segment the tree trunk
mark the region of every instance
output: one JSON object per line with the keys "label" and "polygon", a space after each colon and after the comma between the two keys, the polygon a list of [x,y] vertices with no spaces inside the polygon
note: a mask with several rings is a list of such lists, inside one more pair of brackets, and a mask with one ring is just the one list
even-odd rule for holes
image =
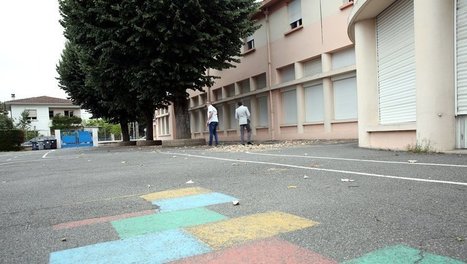
{"label": "tree trunk", "polygon": [[153,127],[154,111],[149,111],[145,113],[146,127],[146,139],[147,141],[151,141],[154,139],[153,134]]}
{"label": "tree trunk", "polygon": [[130,140],[129,131],[128,123],[126,119],[121,119],[120,122],[122,137],[122,141],[127,142],[131,141]]}
{"label": "tree trunk", "polygon": [[175,122],[176,132],[174,136],[174,139],[190,139],[191,137],[190,122],[190,117],[188,109],[189,107],[188,101],[186,97],[184,96],[180,96],[175,98],[173,102],[174,108]]}

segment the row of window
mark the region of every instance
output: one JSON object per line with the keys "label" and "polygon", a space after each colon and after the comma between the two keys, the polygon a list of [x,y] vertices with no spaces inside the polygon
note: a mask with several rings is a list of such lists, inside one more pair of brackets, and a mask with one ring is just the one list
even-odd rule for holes
{"label": "row of window", "polygon": [[[296,89],[284,90],[281,94],[282,116],[281,125],[296,125],[298,122],[298,111],[304,111],[305,117],[304,123],[320,123],[324,122],[325,116],[325,101],[323,88],[322,84],[304,86],[304,98],[298,98]],[[357,118],[357,100],[356,77],[345,78],[333,80],[332,100],[333,108],[334,121],[345,120],[353,120]],[[256,109],[251,109],[251,99],[247,98],[242,99],[243,104],[247,106],[251,111],[256,127],[268,127],[269,123],[268,98],[267,94],[259,94],[254,99],[256,102]],[[219,121],[219,129],[222,130],[236,129],[238,126],[237,121],[234,117],[236,107],[236,102],[233,101],[222,104],[215,105],[218,111]],[[206,130],[205,124],[206,118],[206,109],[203,108],[192,112],[192,132],[202,132]],[[298,100],[304,100],[304,109],[298,109]]]}
{"label": "row of window", "polygon": [[[224,99],[248,93],[248,92],[266,88],[267,84],[266,73],[262,73],[262,74],[221,87],[212,89],[212,95],[211,97],[214,102]],[[277,69],[277,79],[276,83],[279,84],[295,80],[297,76],[301,78],[312,76],[323,72],[321,59],[320,57],[291,64]],[[355,54],[354,49],[347,49],[347,50],[336,52],[331,55],[331,70],[337,69],[353,65],[355,65]],[[207,100],[207,94],[205,93],[192,97],[190,103],[192,107],[200,106],[205,104]]]}
{"label": "row of window", "polygon": [[[25,109],[26,112],[28,112],[28,120],[33,121],[38,119],[37,110],[35,109]],[[73,110],[64,110],[63,113],[64,117],[65,116],[71,117],[75,115],[74,114]],[[53,118],[56,114],[62,114],[62,112],[54,114],[54,112],[55,111],[51,110],[49,112],[49,118]]]}

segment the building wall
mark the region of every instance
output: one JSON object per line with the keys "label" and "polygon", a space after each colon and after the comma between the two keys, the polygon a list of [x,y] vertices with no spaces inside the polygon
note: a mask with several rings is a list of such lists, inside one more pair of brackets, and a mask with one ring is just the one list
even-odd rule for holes
{"label": "building wall", "polygon": [[456,128],[454,66],[454,9],[454,0],[439,1],[435,0],[420,0],[408,1],[413,7],[413,23],[414,55],[415,80],[414,85],[415,95],[415,121],[386,124],[382,124],[380,118],[381,105],[379,104],[378,69],[377,19],[379,14],[407,0],[388,1],[368,0],[359,0],[355,4],[349,19],[348,34],[355,44],[357,74],[359,116],[358,138],[360,147],[398,149],[406,150],[411,147],[420,147],[427,150],[438,151],[451,150],[455,148],[456,136]]}
{"label": "building wall", "polygon": [[[210,100],[218,110],[220,116],[219,135],[221,141],[237,141],[239,137],[238,124],[234,118],[235,104],[240,100],[249,107],[252,114],[253,140],[286,139],[313,139],[358,138],[357,119],[355,56],[352,43],[346,33],[347,21],[352,5],[343,6],[343,0],[301,0],[302,26],[291,30],[288,19],[288,3],[284,0],[270,6],[263,6],[264,13],[259,14],[257,22],[261,27],[253,35],[255,46],[252,50],[243,50],[241,61],[236,67],[220,71],[209,72],[220,77],[211,88],[201,92],[190,91],[190,113],[192,138],[207,138],[205,101]],[[172,139],[176,130],[172,126],[170,135],[155,135],[159,139]],[[318,111],[322,118],[311,122],[307,121],[314,111]],[[338,115],[347,108],[354,108],[352,116]],[[341,98],[348,93],[356,98],[350,103]],[[322,86],[314,93],[309,92],[308,86]],[[317,102],[322,109],[310,108],[309,102]],[[311,94],[317,94],[319,98],[310,98]],[[160,123],[156,113],[156,126]],[[340,81],[347,78],[351,81]],[[168,107],[171,114],[172,107]]]}
{"label": "building wall", "polygon": [[30,127],[29,129],[38,131],[39,134],[45,136],[51,136],[50,128],[51,124],[51,120],[49,117],[49,110],[54,110],[54,115],[59,114],[64,115],[64,110],[72,112],[74,116],[80,117],[81,115],[80,109],[69,108],[63,107],[56,107],[50,106],[52,107],[41,105],[11,105],[11,115],[14,120],[15,124],[18,123],[21,118],[21,113],[25,110],[35,110],[37,114],[37,119],[31,120]]}

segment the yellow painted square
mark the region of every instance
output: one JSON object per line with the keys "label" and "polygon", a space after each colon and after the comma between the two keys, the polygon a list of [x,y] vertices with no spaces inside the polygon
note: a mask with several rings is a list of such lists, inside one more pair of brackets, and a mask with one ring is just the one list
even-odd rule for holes
{"label": "yellow painted square", "polygon": [[247,241],[261,239],[271,237],[283,233],[311,227],[319,223],[293,215],[281,212],[268,212],[264,213],[241,217],[213,223],[187,228],[186,230],[216,250],[224,248]]}
{"label": "yellow painted square", "polygon": [[210,190],[199,187],[189,187],[191,188],[186,188],[170,190],[152,193],[140,196],[142,198],[150,202],[163,199],[175,198],[192,195],[202,194],[211,192]]}

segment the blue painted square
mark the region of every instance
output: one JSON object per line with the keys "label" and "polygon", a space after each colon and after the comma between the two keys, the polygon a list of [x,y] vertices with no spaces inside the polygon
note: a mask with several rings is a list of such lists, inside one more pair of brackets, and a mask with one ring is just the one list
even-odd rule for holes
{"label": "blue painted square", "polygon": [[208,193],[204,194],[194,195],[177,198],[166,199],[153,201],[152,203],[159,206],[161,212],[181,210],[212,205],[217,204],[233,202],[237,198],[219,193]]}
{"label": "blue painted square", "polygon": [[57,264],[64,263],[71,264],[112,263],[163,263],[176,260],[183,258],[206,253],[211,252],[211,248],[194,237],[181,230],[171,230],[167,231],[134,237],[127,239],[107,242],[76,248],[50,253],[50,264]]}

